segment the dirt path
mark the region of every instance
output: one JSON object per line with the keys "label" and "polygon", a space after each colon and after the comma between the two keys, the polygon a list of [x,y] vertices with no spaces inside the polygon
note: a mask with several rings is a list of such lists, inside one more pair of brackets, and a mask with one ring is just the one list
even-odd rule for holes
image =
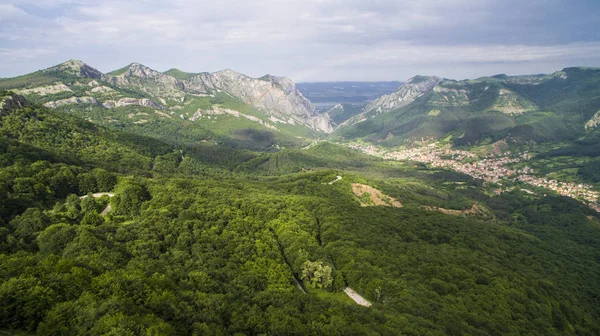
{"label": "dirt path", "polygon": [[344,291],[348,296],[358,304],[365,307],[371,307],[372,304],[364,298],[349,287],[345,287]]}
{"label": "dirt path", "polygon": [[102,216],[104,216],[108,214],[112,209],[110,204],[108,204],[104,210],[99,214]]}
{"label": "dirt path", "polygon": [[328,183],[330,185],[331,185],[338,181],[342,180],[342,176],[337,176],[336,179]]}
{"label": "dirt path", "polygon": [[[99,192],[101,193],[96,193],[92,194],[93,198],[98,198],[102,197],[106,195],[110,197],[114,197],[115,195],[114,193],[104,192]],[[108,214],[112,209],[110,204],[108,204],[104,210],[99,214],[102,216],[104,216]],[[84,199],[87,198],[87,195],[79,197],[80,199]]]}

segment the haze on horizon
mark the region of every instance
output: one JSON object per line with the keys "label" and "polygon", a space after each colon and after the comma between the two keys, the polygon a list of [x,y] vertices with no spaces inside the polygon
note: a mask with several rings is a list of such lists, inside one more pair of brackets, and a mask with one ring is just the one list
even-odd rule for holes
{"label": "haze on horizon", "polygon": [[554,0],[508,1],[472,0],[438,1],[377,0],[367,2],[358,0],[305,0],[301,1],[261,0],[226,0],[218,2],[179,0],[170,1],[144,0],[93,1],[89,0],[0,0],[0,77],[12,77],[52,66],[70,59],[80,59],[104,72],[113,70],[135,61],[161,71],[174,67],[190,72],[213,71],[230,68],[253,77],[259,77],[267,73],[289,77],[297,81],[369,81],[404,80],[417,74],[459,79],[505,73],[510,75],[554,72],[568,66],[600,66],[600,3],[596,0]]}

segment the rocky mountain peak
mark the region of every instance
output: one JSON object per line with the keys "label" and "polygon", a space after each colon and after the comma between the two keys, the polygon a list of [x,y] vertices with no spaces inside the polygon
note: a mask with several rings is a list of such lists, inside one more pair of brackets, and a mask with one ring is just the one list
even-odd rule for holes
{"label": "rocky mountain peak", "polygon": [[[303,125],[316,130],[331,133],[333,129],[328,116],[319,113],[314,105],[298,91],[294,82],[288,78],[268,75],[259,79],[249,77],[230,69],[226,69],[212,73],[185,73],[175,69],[170,70],[175,76],[157,71],[137,62],[132,63],[120,69],[104,74],[80,61],[76,60],[71,60],[44,71],[60,71],[76,76],[97,79],[118,87],[141,91],[159,100],[174,99],[181,102],[187,94],[211,94],[217,91],[223,91],[245,103],[263,112],[270,118],[279,122],[294,125]],[[71,91],[68,87],[52,87],[53,90]]]}
{"label": "rocky mountain peak", "polygon": [[231,69],[222,69],[224,70],[217,71],[213,73],[212,74],[212,75],[219,76],[236,77],[241,76],[246,77],[248,77],[238,72]]}
{"label": "rocky mountain peak", "polygon": [[58,71],[62,72],[79,77],[98,79],[104,78],[104,74],[98,70],[88,65],[80,60],[71,59],[67,61],[43,71],[50,72],[54,71]]}
{"label": "rocky mountain peak", "polygon": [[285,77],[281,77],[269,75],[266,76],[266,78],[274,84],[283,90],[289,93],[298,92],[296,93],[301,95],[302,94],[298,91],[297,91],[295,83],[290,79]]}
{"label": "rocky mountain peak", "polygon": [[431,91],[444,80],[442,78],[433,76],[422,76],[418,75],[408,79],[407,81],[400,86],[396,92],[383,96],[375,100],[366,106],[361,113],[345,121],[342,125],[356,124],[367,119],[366,118],[367,114],[371,113],[379,114],[403,107],[408,105],[426,93]]}
{"label": "rocky mountain peak", "polygon": [[403,86],[407,84],[418,85],[427,85],[431,83],[436,83],[436,84],[442,81],[442,78],[435,76],[427,76],[417,75],[408,79],[399,89]]}
{"label": "rocky mountain peak", "polygon": [[316,107],[297,90],[294,82],[287,78],[268,75],[255,79],[228,69],[209,74],[203,73],[184,81],[184,85],[187,91],[194,93],[204,93],[214,90],[223,90],[243,101],[243,102],[263,111],[272,116],[285,121],[307,125],[308,127],[328,133],[333,131],[327,116],[318,113]]}
{"label": "rocky mountain peak", "polygon": [[127,68],[125,72],[122,76],[127,77],[152,78],[157,78],[165,75],[157,71],[150,68],[139,63],[134,62],[130,64]]}
{"label": "rocky mountain peak", "polygon": [[388,95],[385,95],[366,106],[364,110],[366,112],[375,111],[378,113],[384,112],[405,106],[411,103],[416,99],[431,90],[443,81],[443,78],[432,76],[415,76],[407,80],[396,92]]}

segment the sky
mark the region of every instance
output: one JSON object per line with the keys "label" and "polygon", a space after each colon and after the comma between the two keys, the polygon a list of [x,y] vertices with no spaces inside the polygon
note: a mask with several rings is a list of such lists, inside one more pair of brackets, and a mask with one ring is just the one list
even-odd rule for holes
{"label": "sky", "polygon": [[190,72],[216,71],[229,68],[253,77],[269,74],[289,77],[298,82],[351,80],[366,81],[405,80],[414,75],[432,75],[456,79],[472,78],[503,73],[507,75],[549,73],[571,66],[600,66],[600,0],[592,0],[284,0],[107,0],[0,0],[0,77],[12,77],[52,66],[70,59],[79,59],[105,73],[136,61],[159,71],[175,68]]}

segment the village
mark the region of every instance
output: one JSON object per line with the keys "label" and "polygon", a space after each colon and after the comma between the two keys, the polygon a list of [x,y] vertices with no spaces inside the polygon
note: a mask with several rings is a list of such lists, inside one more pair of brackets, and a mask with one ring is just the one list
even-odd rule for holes
{"label": "village", "polygon": [[[476,154],[462,150],[455,150],[448,147],[443,147],[434,142],[427,145],[396,151],[385,151],[373,145],[352,144],[348,146],[368,154],[391,160],[407,160],[424,163],[439,168],[447,168],[488,182],[501,184],[502,180],[520,181],[534,186],[552,190],[561,195],[577,199],[596,211],[600,212],[599,198],[600,192],[594,190],[591,185],[568,182],[563,182],[534,175],[534,169],[527,167],[518,170],[508,168],[508,165],[528,160],[532,157],[527,153],[516,153],[506,152],[500,155],[489,155],[479,159]],[[497,192],[502,193],[503,189],[499,188]],[[534,193],[530,191],[523,189],[526,193]]]}

